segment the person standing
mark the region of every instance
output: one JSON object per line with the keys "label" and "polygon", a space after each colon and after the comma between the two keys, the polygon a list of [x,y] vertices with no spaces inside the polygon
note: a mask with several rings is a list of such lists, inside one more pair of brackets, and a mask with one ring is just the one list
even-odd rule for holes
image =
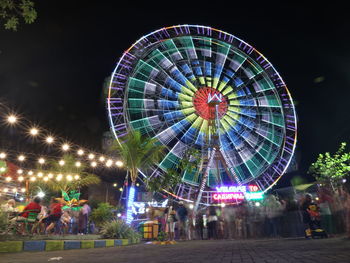
{"label": "person standing", "polygon": [[217,224],[218,218],[216,214],[216,211],[215,207],[211,206],[210,208],[209,206],[208,223],[208,239],[217,239]]}
{"label": "person standing", "polygon": [[81,209],[79,216],[79,233],[83,234],[87,234],[88,230],[87,228],[88,224],[88,218],[91,212],[91,209],[87,202],[85,203]]}
{"label": "person standing", "polygon": [[187,209],[184,205],[182,201],[180,201],[179,204],[179,206],[176,212],[177,212],[177,216],[179,221],[179,232],[180,240],[186,240],[187,226],[188,213]]}
{"label": "person standing", "polygon": [[62,214],[62,205],[56,198],[52,198],[50,206],[50,211],[49,216],[43,219],[42,222],[48,224],[46,231],[47,234],[50,234],[51,230],[55,227],[57,223],[60,219]]}

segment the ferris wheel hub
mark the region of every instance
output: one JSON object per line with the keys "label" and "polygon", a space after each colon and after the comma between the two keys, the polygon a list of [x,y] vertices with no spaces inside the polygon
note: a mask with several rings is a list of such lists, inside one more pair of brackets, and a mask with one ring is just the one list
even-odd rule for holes
{"label": "ferris wheel hub", "polygon": [[213,88],[209,87],[205,87],[197,90],[193,98],[193,104],[196,111],[198,115],[207,120],[214,120],[216,117],[216,105],[218,112],[218,118],[221,119],[226,113],[228,109],[228,105],[227,98],[219,91]]}

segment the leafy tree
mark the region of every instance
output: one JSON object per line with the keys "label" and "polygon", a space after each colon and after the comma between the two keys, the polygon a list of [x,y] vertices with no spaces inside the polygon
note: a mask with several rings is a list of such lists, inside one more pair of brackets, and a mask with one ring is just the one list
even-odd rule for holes
{"label": "leafy tree", "polygon": [[107,203],[100,203],[97,208],[93,209],[92,214],[91,212],[90,219],[98,226],[100,226],[107,222],[112,220],[113,218],[113,211],[114,207]]}
{"label": "leafy tree", "polygon": [[[34,183],[31,184],[34,188],[38,185],[41,187],[57,193],[58,192],[62,193],[62,195],[65,193],[69,193],[70,191],[77,190],[83,187],[100,183],[100,178],[93,174],[86,172],[86,167],[84,163],[80,163],[80,166],[76,166],[76,160],[73,155],[67,155],[69,154],[63,156],[62,160],[65,162],[62,166],[56,161],[49,161],[47,172],[51,172],[56,174],[60,174],[65,175],[59,180],[57,180],[57,176],[46,182],[42,182],[42,180],[38,180]],[[79,175],[79,179],[75,179],[75,175]]]}
{"label": "leafy tree", "polygon": [[37,13],[34,7],[34,2],[29,0],[0,0],[0,19],[3,20],[4,25],[5,29],[16,31],[19,25],[21,18],[26,24],[30,24],[35,21],[37,17]]}
{"label": "leafy tree", "polygon": [[315,163],[312,163],[309,169],[309,173],[311,174],[319,180],[326,180],[339,179],[349,175],[350,171],[350,153],[345,152],[346,148],[346,142],[342,142],[337,152],[332,156],[328,151],[324,154],[319,154],[319,155]]}
{"label": "leafy tree", "polygon": [[155,163],[159,161],[163,155],[165,147],[159,143],[157,139],[145,136],[142,136],[140,131],[132,131],[127,134],[123,139],[124,140],[121,144],[119,141],[114,141],[112,146],[112,150],[116,151],[119,156],[123,160],[124,166],[128,171],[131,179],[132,185],[133,186],[135,185],[138,175],[138,169],[146,169],[150,167]]}

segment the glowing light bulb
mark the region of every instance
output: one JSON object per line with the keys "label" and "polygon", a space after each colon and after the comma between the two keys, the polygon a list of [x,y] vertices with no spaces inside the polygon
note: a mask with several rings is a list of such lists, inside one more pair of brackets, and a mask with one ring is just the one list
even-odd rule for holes
{"label": "glowing light bulb", "polygon": [[49,179],[48,177],[44,177],[43,179],[46,183]]}
{"label": "glowing light bulb", "polygon": [[106,165],[107,167],[111,167],[113,163],[114,162],[110,159],[106,161]]}
{"label": "glowing light bulb", "polygon": [[8,182],[9,182],[13,179],[10,177],[6,177],[5,181],[6,180]]}
{"label": "glowing light bulb", "polygon": [[80,176],[79,175],[75,175],[74,178],[76,180],[80,179]]}
{"label": "glowing light bulb", "polygon": [[45,195],[45,193],[41,191],[37,194],[38,197],[43,198]]}
{"label": "glowing light bulb", "polygon": [[16,193],[17,191],[16,187],[15,189],[14,187],[12,190],[13,193]]}
{"label": "glowing light bulb", "polygon": [[39,131],[37,128],[31,128],[29,132],[32,136],[34,136],[38,135]]}
{"label": "glowing light bulb", "polygon": [[141,185],[138,183],[136,183],[136,186],[139,187]]}
{"label": "glowing light bulb", "polygon": [[64,151],[68,151],[70,147],[70,145],[66,143],[62,145],[62,150]]}
{"label": "glowing light bulb", "polygon": [[18,160],[22,162],[23,161],[25,160],[25,156],[23,155],[19,155],[18,158]]}
{"label": "glowing light bulb", "polygon": [[48,136],[46,139],[46,141],[48,144],[52,144],[54,142],[54,138],[52,136]]}
{"label": "glowing light bulb", "polygon": [[41,178],[42,176],[43,178],[43,173],[41,172],[40,172],[36,175]]}
{"label": "glowing light bulb", "polygon": [[121,161],[116,161],[116,163],[115,163],[117,167],[122,167],[123,166],[123,162]]}
{"label": "glowing light bulb", "polygon": [[65,161],[64,160],[60,160],[59,163],[60,166],[64,166],[65,165]]}
{"label": "glowing light bulb", "polygon": [[38,161],[40,164],[44,164],[45,163],[45,159],[43,158],[39,158]]}
{"label": "glowing light bulb", "polygon": [[70,175],[67,175],[66,178],[68,181],[72,181],[73,179],[74,178]]}
{"label": "glowing light bulb", "polygon": [[105,157],[103,156],[102,155],[99,159],[100,162],[104,162],[105,161]]}
{"label": "glowing light bulb", "polygon": [[8,192],[8,188],[4,188],[3,190],[5,193]]}
{"label": "glowing light bulb", "polygon": [[21,192],[23,193],[27,191],[26,190],[25,188],[21,188]]}
{"label": "glowing light bulb", "polygon": [[117,187],[117,183],[115,183],[114,182],[113,187]]}
{"label": "glowing light bulb", "polygon": [[33,171],[29,171],[28,174],[29,175],[33,175]]}
{"label": "glowing light bulb", "polygon": [[19,174],[23,174],[23,170],[22,169],[18,169],[17,172]]}
{"label": "glowing light bulb", "polygon": [[80,163],[79,161],[75,163],[76,168],[77,167],[81,167],[81,161]]}
{"label": "glowing light bulb", "polygon": [[6,170],[6,168],[5,167],[1,167],[0,170],[0,172],[5,172]]}
{"label": "glowing light bulb", "polygon": [[33,182],[36,181],[36,177],[31,177],[30,180],[31,181]]}
{"label": "glowing light bulb", "polygon": [[49,179],[53,178],[53,174],[51,173],[49,173],[48,176],[48,178],[51,178]]}
{"label": "glowing light bulb", "polygon": [[19,182],[21,182],[25,179],[24,178],[23,176],[19,176],[18,179]]}
{"label": "glowing light bulb", "polygon": [[7,153],[1,152],[0,155],[0,159],[5,159],[7,155],[5,154]]}
{"label": "glowing light bulb", "polygon": [[63,177],[62,174],[59,174],[56,178],[57,181],[60,181],[62,178]]}
{"label": "glowing light bulb", "polygon": [[123,190],[122,186],[120,189],[119,187],[119,191],[123,191]]}
{"label": "glowing light bulb", "polygon": [[84,154],[84,150],[80,149],[77,151],[77,152],[78,155],[82,156]]}
{"label": "glowing light bulb", "polygon": [[7,118],[8,123],[12,124],[16,123],[18,119],[17,118],[15,115],[9,115]]}
{"label": "glowing light bulb", "polygon": [[93,161],[92,163],[91,161],[91,166],[94,167],[98,166],[97,165],[97,162]]}
{"label": "glowing light bulb", "polygon": [[89,160],[90,159],[91,160],[95,158],[95,155],[91,153],[88,155]]}

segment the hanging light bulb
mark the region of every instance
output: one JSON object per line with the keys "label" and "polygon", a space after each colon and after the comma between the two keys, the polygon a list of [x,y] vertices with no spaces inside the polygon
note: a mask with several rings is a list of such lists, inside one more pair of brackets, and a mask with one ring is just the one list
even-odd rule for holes
{"label": "hanging light bulb", "polygon": [[33,127],[34,128],[31,128],[29,132],[30,134],[30,135],[34,136],[38,135],[39,131],[37,128]]}
{"label": "hanging light bulb", "polygon": [[14,187],[12,190],[13,193],[16,193],[17,191],[16,187],[15,189]]}
{"label": "hanging light bulb", "polygon": [[12,114],[7,117],[7,121],[9,124],[13,124],[17,122],[18,118],[14,115]]}
{"label": "hanging light bulb", "polygon": [[117,167],[122,167],[123,166],[123,162],[118,160],[119,161],[115,161],[117,162],[115,163]]}
{"label": "hanging light bulb", "polygon": [[60,181],[62,179],[63,175],[62,174],[58,174],[56,178],[57,181]]}
{"label": "hanging light bulb", "polygon": [[68,181],[72,181],[73,179],[74,178],[70,175],[67,175],[66,178]]}
{"label": "hanging light bulb", "polygon": [[59,163],[60,166],[64,166],[65,165],[65,161],[64,160],[60,160]]}
{"label": "hanging light bulb", "polygon": [[83,149],[79,149],[77,152],[78,155],[82,156],[84,154],[84,150]]}
{"label": "hanging light bulb", "polygon": [[44,164],[45,163],[45,159],[43,158],[39,158],[38,161],[40,164]]}
{"label": "hanging light bulb", "polygon": [[81,167],[81,162],[77,161],[75,164],[76,167]]}
{"label": "hanging light bulb", "polygon": [[17,172],[19,174],[23,174],[23,170],[22,169],[18,169]]}
{"label": "hanging light bulb", "polygon": [[93,161],[92,163],[91,161],[91,166],[94,167],[98,166],[97,165],[97,162]]}
{"label": "hanging light bulb", "polygon": [[26,190],[25,188],[21,188],[21,192],[23,193],[27,191]]}
{"label": "hanging light bulb", "polygon": [[106,161],[106,165],[107,167],[111,167],[113,163],[114,162],[110,159]]}
{"label": "hanging light bulb", "polygon": [[22,162],[23,161],[24,161],[26,157],[23,155],[19,155],[18,158],[18,160]]}
{"label": "hanging light bulb", "polygon": [[44,177],[43,179],[46,183],[47,182],[49,178],[48,177]]}
{"label": "hanging light bulb", "polygon": [[80,176],[79,175],[75,175],[74,178],[76,180],[80,179]]}
{"label": "hanging light bulb", "polygon": [[8,192],[8,188],[4,188],[3,190],[6,194]]}
{"label": "hanging light bulb", "polygon": [[95,155],[91,153],[88,155],[89,160],[90,159],[91,160],[95,158]]}
{"label": "hanging light bulb", "polygon": [[0,159],[5,159],[7,155],[6,154],[5,152],[1,152],[0,155]]}
{"label": "hanging light bulb", "polygon": [[41,172],[40,172],[36,175],[41,178],[42,176],[43,178],[43,173]]}
{"label": "hanging light bulb", "polygon": [[0,172],[5,172],[6,170],[6,168],[5,167],[1,167],[0,170]]}
{"label": "hanging light bulb", "polygon": [[62,150],[64,151],[68,151],[70,147],[70,145],[66,143],[62,145]]}
{"label": "hanging light bulb", "polygon": [[99,160],[100,162],[104,162],[105,161],[105,157],[104,156],[100,156]]}
{"label": "hanging light bulb", "polygon": [[29,179],[33,182],[36,181],[36,177],[32,177]]}
{"label": "hanging light bulb", "polygon": [[52,177],[53,179],[53,174],[51,173],[49,173],[47,177],[51,179]]}
{"label": "hanging light bulb", "polygon": [[33,175],[33,171],[29,171],[28,174],[29,175]]}
{"label": "hanging light bulb", "polygon": [[52,136],[48,136],[46,139],[46,143],[51,144],[54,142],[54,138]]}
{"label": "hanging light bulb", "polygon": [[25,179],[24,178],[23,176],[19,176],[18,179],[19,182],[21,182]]}
{"label": "hanging light bulb", "polygon": [[13,179],[12,178],[8,176],[8,178],[7,176],[5,180],[8,182],[9,182]]}

